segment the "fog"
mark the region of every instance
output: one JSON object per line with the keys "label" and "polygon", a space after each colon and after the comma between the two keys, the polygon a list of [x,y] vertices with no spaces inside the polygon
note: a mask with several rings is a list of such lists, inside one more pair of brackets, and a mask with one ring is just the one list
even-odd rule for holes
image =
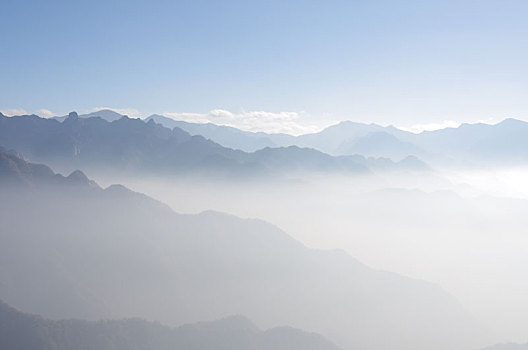
{"label": "fog", "polygon": [[[528,240],[526,236],[528,196],[523,177],[527,169],[440,162],[425,163],[413,156],[396,163],[390,159],[358,156],[334,157],[305,147],[267,148],[253,154],[230,150],[205,139],[125,117],[111,124],[95,117],[83,121],[72,113],[62,124],[30,116],[3,120],[14,128],[4,131],[9,149],[22,149],[31,161],[47,165],[35,165],[15,153],[0,150],[0,211],[2,226],[0,249],[0,296],[14,308],[52,318],[78,318],[89,319],[138,317],[175,327],[190,322],[211,321],[232,315],[244,315],[262,329],[285,325],[320,334],[344,349],[390,350],[470,350],[501,341],[526,342],[524,325],[528,323],[528,283],[524,275],[528,264]],[[18,123],[48,128],[54,132],[35,131],[36,138],[17,133]],[[55,147],[41,148],[55,132],[65,136]],[[93,138],[91,126],[100,132]],[[78,127],[87,135],[74,133]]]}
{"label": "fog", "polygon": [[[528,174],[526,167],[461,171],[452,170],[418,173],[407,172],[360,176],[301,175],[288,178],[241,182],[183,177],[173,178],[119,178],[120,182],[137,191],[145,193],[166,203],[178,213],[196,213],[211,209],[246,218],[258,218],[275,224],[309,247],[323,249],[342,249],[370,267],[390,271],[436,283],[452,294],[500,340],[525,342],[528,319],[528,281],[525,277],[528,266],[528,238],[526,234],[528,201],[528,186],[524,180]],[[104,185],[118,180],[110,177],[95,178]]]}
{"label": "fog", "polygon": [[528,350],[528,44],[528,1],[92,1],[2,1],[0,81],[0,350]]}
{"label": "fog", "polygon": [[[119,186],[101,189],[78,174],[66,178],[51,176],[45,186],[33,183],[30,188],[2,186],[0,208],[2,231],[0,238],[0,293],[6,302],[21,310],[53,318],[80,318],[87,319],[139,317],[173,326],[204,320],[213,320],[232,315],[247,315],[258,327],[267,328],[286,325],[321,334],[345,349],[467,349],[488,344],[493,340],[456,300],[436,285],[387,272],[376,271],[340,251],[309,249],[272,225],[258,220],[245,220],[211,211],[198,215],[180,215],[158,202]],[[189,194],[181,194],[180,200],[184,202]]]}

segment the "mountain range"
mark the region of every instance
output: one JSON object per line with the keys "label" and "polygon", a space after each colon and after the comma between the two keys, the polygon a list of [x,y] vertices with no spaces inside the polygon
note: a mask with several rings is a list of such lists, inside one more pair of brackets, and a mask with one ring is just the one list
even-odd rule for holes
{"label": "mountain range", "polygon": [[[266,147],[283,147],[294,146],[312,148],[328,154],[337,155],[347,155],[362,154],[355,151],[347,144],[369,136],[374,133],[384,133],[396,136],[406,133],[393,127],[384,127],[374,124],[369,125],[347,121],[327,128],[317,133],[295,136],[284,134],[269,134],[262,132],[250,132],[237,129],[232,127],[216,125],[211,123],[203,124],[180,121],[160,115],[153,115],[145,119],[150,121],[151,119],[169,128],[179,127],[192,135],[201,135],[227,147],[251,152]],[[374,156],[366,152],[364,156]],[[412,154],[407,152],[403,157]],[[383,157],[389,157],[385,153]]]}
{"label": "mountain range", "polygon": [[217,321],[183,325],[176,328],[170,328],[157,323],[149,322],[139,319],[110,320],[94,322],[75,320],[50,320],[34,315],[23,313],[0,301],[0,348],[7,349],[42,350],[90,349],[105,350],[167,350],[171,349],[206,350],[339,350],[336,346],[319,335],[305,332],[289,327],[276,327],[263,332],[246,318],[239,316],[231,316]]}
{"label": "mountain range", "polygon": [[177,121],[164,116],[154,115],[148,118],[169,127],[177,126],[194,135],[200,135],[232,148],[252,151],[260,147],[285,147],[293,145],[317,149],[322,152],[337,156],[358,154],[367,157],[386,157],[397,161],[411,155],[418,157],[429,163],[457,166],[462,162],[465,166],[478,165],[499,165],[526,164],[528,159],[528,123],[511,118],[494,125],[480,123],[472,124],[463,124],[458,127],[424,132],[417,134],[401,130],[393,126],[384,126],[344,121],[326,128],[320,132],[296,136],[277,134],[254,133],[212,124],[196,124]]}
{"label": "mountain range", "polygon": [[[0,296],[8,303],[22,310],[52,318],[78,318],[89,319],[138,317],[159,321],[172,326],[225,317],[234,314],[245,315],[264,328],[286,325],[321,334],[346,349],[467,349],[486,337],[482,328],[450,295],[434,284],[367,267],[342,251],[328,251],[309,249],[276,227],[258,220],[242,219],[216,212],[206,212],[196,215],[179,215],[163,204],[118,184],[103,189],[77,170],[67,177],[54,174],[47,166],[32,164],[11,153],[1,151],[0,174],[0,218],[2,225],[0,236]],[[14,183],[3,179],[20,179]]]}
{"label": "mountain range", "polygon": [[[480,123],[472,124],[463,124],[456,128],[449,128],[432,131],[425,131],[418,134],[405,131],[392,126],[382,126],[375,124],[367,124],[344,121],[316,133],[295,136],[284,134],[269,134],[261,132],[249,132],[226,126],[216,125],[211,123],[203,124],[180,121],[160,115],[153,115],[145,119],[154,121],[172,129],[176,126],[192,135],[200,135],[225,147],[251,152],[267,147],[271,148],[294,146],[312,148],[334,156],[353,155],[357,154],[366,157],[383,157],[398,161],[410,155],[417,157],[431,164],[456,166],[523,165],[528,162],[528,123],[511,118],[494,125]],[[82,117],[99,116],[109,121],[118,120],[119,114],[108,109],[81,116]]]}
{"label": "mountain range", "polygon": [[97,116],[82,118],[73,112],[63,121],[41,118],[35,115],[12,117],[0,116],[0,146],[18,151],[30,160],[37,162],[44,162],[56,169],[67,172],[80,168],[86,171],[101,170],[109,172],[128,173],[184,174],[197,173],[219,176],[239,177],[250,176],[270,176],[282,174],[293,174],[298,172],[352,174],[371,174],[371,169],[425,171],[430,168],[415,157],[410,168],[406,169],[409,160],[402,162],[394,162],[387,159],[367,158],[360,156],[331,156],[315,149],[295,146],[272,148],[267,147],[251,153],[228,148],[198,135],[193,136],[178,127],[170,129],[158,124],[152,118],[148,122],[138,119],[131,119],[125,116],[111,122]]}
{"label": "mountain range", "polygon": [[[80,113],[79,118],[85,118],[98,117],[105,120],[110,122],[118,120],[124,116],[126,116],[119,113],[109,109],[103,109],[101,110],[89,113],[81,114]],[[50,118],[61,122],[68,118],[68,114],[64,116],[55,116]]]}

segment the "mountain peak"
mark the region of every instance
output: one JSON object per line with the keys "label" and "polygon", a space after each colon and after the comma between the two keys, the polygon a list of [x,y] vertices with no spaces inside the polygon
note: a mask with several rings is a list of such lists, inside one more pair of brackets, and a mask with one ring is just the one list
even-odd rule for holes
{"label": "mountain peak", "polygon": [[513,126],[518,125],[524,125],[528,124],[527,122],[518,119],[512,118],[507,118],[505,119],[499,123],[497,124],[500,125],[509,125]]}
{"label": "mountain peak", "polygon": [[343,121],[342,121],[337,124],[330,126],[330,127],[334,126],[335,127],[349,127],[361,125],[365,125],[364,124],[356,122],[349,120],[345,120]]}
{"label": "mountain peak", "polygon": [[132,194],[133,192],[126,187],[120,184],[113,184],[109,186],[104,190],[108,193],[112,193],[110,194],[124,196]]}
{"label": "mountain peak", "polygon": [[77,112],[73,111],[69,113],[67,119],[78,119],[79,117]]}
{"label": "mountain peak", "polygon": [[87,183],[90,181],[86,175],[81,171],[79,170],[74,170],[67,178],[67,179],[77,183]]}
{"label": "mountain peak", "polygon": [[68,123],[77,122],[79,120],[79,116],[77,112],[73,111],[68,114],[68,116],[62,121],[65,122],[67,125]]}
{"label": "mountain peak", "polygon": [[104,109],[86,114],[79,116],[82,118],[87,118],[98,117],[109,122],[115,121],[120,119],[124,116],[123,115],[119,113],[109,109]]}

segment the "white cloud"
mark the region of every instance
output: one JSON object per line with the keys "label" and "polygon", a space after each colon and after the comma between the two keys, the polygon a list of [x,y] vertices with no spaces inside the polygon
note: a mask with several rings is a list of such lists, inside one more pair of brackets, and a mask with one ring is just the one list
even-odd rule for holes
{"label": "white cloud", "polygon": [[25,115],[29,114],[26,110],[22,109],[2,109],[4,110],[0,110],[0,112],[6,116],[12,116]]}
{"label": "white cloud", "polygon": [[95,112],[103,110],[111,110],[120,114],[130,116],[128,117],[135,118],[140,118],[142,113],[138,110],[133,108],[122,108],[102,107],[96,107],[91,111]]}
{"label": "white cloud", "polygon": [[460,127],[461,123],[456,121],[450,120],[444,120],[443,122],[439,123],[416,124],[409,127],[398,127],[399,129],[415,133],[419,133],[425,131],[430,131],[442,129],[447,128],[455,128]]}
{"label": "white cloud", "polygon": [[164,112],[166,113],[162,113],[162,115],[173,119],[178,120],[184,121],[192,123],[203,123],[201,124],[212,122],[209,118],[208,120],[208,114],[197,113],[175,112]]}
{"label": "white cloud", "polygon": [[40,109],[35,113],[38,115],[42,117],[47,118],[55,116],[56,114],[51,111],[47,109]]}
{"label": "white cloud", "polygon": [[236,113],[221,109],[216,109],[206,113],[188,113],[166,112],[162,115],[175,119],[196,123],[211,123],[235,127],[243,130],[255,132],[280,133],[286,133],[296,135],[319,131],[321,127],[302,122],[305,116],[303,113],[291,112],[277,112],[255,111]]}

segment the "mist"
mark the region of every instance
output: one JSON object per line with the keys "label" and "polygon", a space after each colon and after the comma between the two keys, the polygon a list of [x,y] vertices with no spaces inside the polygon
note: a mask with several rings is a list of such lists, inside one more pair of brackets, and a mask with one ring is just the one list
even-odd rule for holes
{"label": "mist", "polygon": [[528,72],[527,67],[528,1],[96,1],[17,1],[3,1],[0,69],[0,350],[528,350]]}
{"label": "mist", "polygon": [[[523,278],[528,262],[525,214],[528,201],[522,178],[526,172],[523,133],[507,140],[510,130],[528,130],[524,122],[512,120],[491,126],[467,125],[454,129],[414,135],[391,127],[348,122],[337,124],[318,133],[296,136],[255,133],[206,124],[206,128],[218,142],[230,137],[241,147],[271,144],[255,151],[234,150],[207,138],[149,120],[132,119],[114,112],[81,116],[74,112],[59,120],[32,116],[0,117],[0,168],[2,196],[2,259],[0,266],[0,297],[22,313],[33,313],[52,319],[77,318],[86,320],[139,318],[171,327],[241,315],[263,330],[286,325],[302,332],[314,332],[342,349],[431,349],[470,350],[499,342],[524,341],[528,310],[528,282]],[[483,140],[499,145],[480,150]],[[181,124],[201,133],[202,125]]]}
{"label": "mist", "polygon": [[[312,248],[323,249],[342,249],[362,262],[376,269],[392,271],[408,276],[437,283],[454,296],[501,341],[526,341],[525,325],[528,321],[528,281],[524,277],[528,264],[528,238],[525,233],[528,226],[526,188],[523,179],[527,169],[511,168],[494,168],[485,170],[437,171],[430,173],[394,173],[365,176],[342,176],[305,174],[285,179],[258,180],[249,182],[220,180],[216,181],[179,177],[121,178],[121,182],[136,190],[147,194],[167,204],[176,212],[194,214],[210,209],[246,218],[258,218],[275,224],[301,242]],[[111,183],[112,179],[100,178],[102,183]]]}

